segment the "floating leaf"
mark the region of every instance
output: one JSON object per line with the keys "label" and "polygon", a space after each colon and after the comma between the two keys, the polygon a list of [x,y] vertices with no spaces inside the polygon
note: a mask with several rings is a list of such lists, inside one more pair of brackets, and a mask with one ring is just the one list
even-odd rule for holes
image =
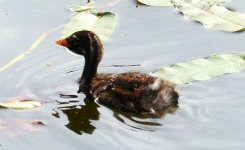
{"label": "floating leaf", "polygon": [[177,84],[182,84],[197,80],[209,80],[221,75],[228,73],[238,72],[243,70],[244,68],[245,70],[245,54],[225,54],[221,55],[215,55],[210,57],[206,59],[201,58],[188,61],[184,63],[180,63],[173,66],[169,67],[162,68],[153,73],[152,72],[152,76],[159,77],[159,78],[167,80]]}
{"label": "floating leaf", "polygon": [[138,2],[139,2],[146,5],[155,6],[173,6],[171,2],[171,0],[138,0]]}
{"label": "floating leaf", "polygon": [[244,30],[245,26],[245,15],[242,13],[228,10],[228,9],[222,6],[217,5],[205,2],[206,1],[182,0],[172,0],[173,5],[183,13],[184,15],[192,20],[195,20],[203,24],[205,27],[217,30],[220,30],[232,32],[243,30]]}
{"label": "floating leaf", "polygon": [[70,21],[65,27],[63,31],[63,37],[66,37],[77,31],[84,30],[90,30],[96,33],[100,38],[103,42],[109,41],[108,40],[112,32],[115,27],[116,21],[115,14],[110,12],[96,13],[91,13],[91,11],[83,11],[85,12],[81,12],[72,17]]}
{"label": "floating leaf", "polygon": [[24,100],[26,101],[22,101],[6,102],[0,102],[0,107],[4,108],[15,109],[32,109],[38,107],[42,106],[41,105],[41,102],[29,100]]}
{"label": "floating leaf", "polygon": [[38,47],[47,36],[51,33],[61,28],[61,26],[57,26],[59,27],[56,27],[52,29],[41,34],[29,48],[30,49],[25,50],[25,51],[18,55],[13,59],[11,60],[7,63],[1,67],[0,68],[0,73],[4,71],[17,63],[25,58],[32,52],[37,49],[35,48]]}

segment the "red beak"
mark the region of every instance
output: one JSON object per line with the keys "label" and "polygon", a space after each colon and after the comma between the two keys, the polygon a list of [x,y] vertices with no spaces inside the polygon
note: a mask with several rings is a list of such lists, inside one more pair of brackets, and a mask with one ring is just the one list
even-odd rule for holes
{"label": "red beak", "polygon": [[69,47],[69,43],[68,43],[67,39],[59,39],[61,40],[57,40],[56,43],[57,44],[68,48]]}

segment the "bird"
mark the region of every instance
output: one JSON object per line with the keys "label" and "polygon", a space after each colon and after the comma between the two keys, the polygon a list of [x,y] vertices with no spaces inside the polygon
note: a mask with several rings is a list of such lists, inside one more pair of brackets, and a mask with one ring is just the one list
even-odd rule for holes
{"label": "bird", "polygon": [[85,60],[85,62],[82,74],[79,80],[79,88],[78,93],[84,93],[87,97],[91,96],[101,104],[115,109],[120,109],[124,111],[135,113],[144,114],[153,114],[159,111],[163,110],[172,105],[178,104],[179,94],[176,89],[176,85],[168,81],[157,78],[143,73],[137,72],[112,73],[108,74],[104,73],[97,73],[97,69],[100,62],[102,58],[104,51],[103,45],[99,37],[94,32],[86,30],[82,30],[76,32],[65,38],[56,41],[56,44],[63,46],[67,48],[74,53],[83,56]]}

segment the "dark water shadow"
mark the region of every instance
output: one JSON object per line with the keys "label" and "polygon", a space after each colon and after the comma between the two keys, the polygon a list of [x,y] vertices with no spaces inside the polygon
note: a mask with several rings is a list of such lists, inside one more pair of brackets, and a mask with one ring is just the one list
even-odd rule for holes
{"label": "dark water shadow", "polygon": [[77,134],[81,135],[84,133],[88,134],[92,134],[96,128],[96,127],[92,125],[92,121],[95,120],[99,120],[99,116],[100,114],[97,108],[100,106],[97,104],[92,100],[86,98],[84,99],[85,105],[76,105],[64,107],[60,107],[57,109],[59,109],[67,116],[69,123],[65,125],[67,128],[71,130]]}
{"label": "dark water shadow", "polygon": [[[92,121],[98,121],[99,119],[100,113],[97,108],[100,107],[94,100],[93,97],[87,96],[84,100],[85,105],[76,105],[61,107],[57,108],[60,110],[67,116],[69,123],[65,125],[66,127],[76,133],[76,134],[81,135],[84,133],[89,134],[93,134],[93,133],[96,128],[96,127],[92,125]],[[158,123],[160,118],[164,118],[167,114],[174,114],[178,109],[178,103],[175,103],[163,110],[155,113],[153,114],[141,114],[128,112],[124,110],[118,109],[114,109],[106,106],[104,106],[113,111],[113,115],[117,120],[130,127],[133,129],[140,130],[154,131],[155,130],[141,128],[140,126],[149,126],[147,127],[156,126],[162,126],[162,123]],[[63,95],[62,93],[61,98],[77,98],[76,96],[70,95]],[[69,104],[75,100],[69,100],[69,102],[67,103],[62,102],[61,104]]]}
{"label": "dark water shadow", "polygon": [[[114,112],[113,116],[119,121],[126,125],[138,130],[145,130],[147,129],[142,128],[138,126],[132,125],[132,123],[137,124],[135,125],[152,126],[162,126],[162,123],[159,123],[158,120],[163,118],[167,115],[169,114],[173,114],[177,111],[179,107],[178,108],[178,103],[174,104],[173,104],[165,109],[161,111],[157,112],[153,114],[138,114],[134,113],[126,112],[122,110],[113,110]],[[155,131],[150,129],[149,129],[146,130],[148,131]],[[130,120],[130,122],[129,123],[126,119]]]}

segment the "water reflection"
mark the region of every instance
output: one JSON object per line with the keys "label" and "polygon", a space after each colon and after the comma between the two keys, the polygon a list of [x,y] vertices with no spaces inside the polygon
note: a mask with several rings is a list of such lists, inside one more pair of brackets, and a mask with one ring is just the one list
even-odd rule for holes
{"label": "water reflection", "polygon": [[[74,102],[78,102],[77,100],[78,96],[74,95],[68,95],[60,94],[61,99],[62,98],[69,99],[69,102],[60,102],[61,106],[63,104],[68,104],[70,105],[68,106],[59,107],[58,109],[59,109],[67,116],[69,123],[65,125],[67,128],[71,130],[77,134],[81,135],[84,133],[88,134],[92,134],[96,128],[96,127],[91,124],[93,119],[94,120],[98,121],[99,119],[100,114],[98,110],[99,104],[95,103],[93,98],[89,96],[87,96],[84,100],[85,105],[73,105],[71,106],[70,104]],[[131,128],[139,130],[144,130],[153,131],[155,130],[149,129],[149,127],[154,126],[161,126],[162,124],[162,119],[158,119],[160,118],[164,118],[167,114],[174,114],[178,109],[178,103],[175,103],[165,109],[154,114],[138,114],[126,112],[122,110],[115,109],[111,109],[113,110],[113,116],[119,121],[126,125],[131,127]],[[58,118],[59,118],[59,115],[55,114],[52,115]],[[147,126],[147,129],[143,128]],[[161,121],[159,124],[159,120]],[[76,100],[73,99],[75,98]]]}
{"label": "water reflection", "polygon": [[[98,121],[99,119],[100,114],[98,110],[99,105],[96,102],[95,104],[94,99],[88,98],[88,97],[84,99],[84,105],[73,105],[71,106],[70,104],[78,101],[70,100],[66,103],[64,102],[60,102],[61,106],[63,104],[69,104],[69,106],[59,107],[58,109],[60,110],[67,116],[69,123],[65,125],[67,128],[71,130],[77,134],[81,135],[84,133],[88,134],[92,134],[96,128],[96,127],[92,125],[92,121],[94,120]],[[174,104],[169,107],[155,114],[139,114],[131,113],[116,109],[112,109],[113,111],[113,116],[119,121],[126,125],[132,127],[130,128],[140,130],[155,131],[152,129],[148,127],[158,126],[162,126],[162,119],[158,119],[160,118],[164,118],[166,114],[172,114],[176,112],[178,108],[178,104]],[[63,98],[77,98],[77,96],[73,95],[62,95],[61,93],[60,97]],[[56,115],[57,119],[60,116],[57,117],[57,113]]]}
{"label": "water reflection", "polygon": [[150,126],[162,126],[162,119],[159,118],[163,118],[168,114],[173,114],[177,111],[179,107],[178,108],[178,103],[174,104],[173,104],[165,109],[154,114],[139,114],[129,113],[117,110],[114,110],[114,117],[121,122],[135,129],[142,130],[153,131],[155,131],[149,128],[145,128],[143,127]]}
{"label": "water reflection", "polygon": [[59,109],[66,115],[67,115],[69,123],[66,125],[65,126],[76,133],[80,135],[84,134],[82,133],[92,134],[96,127],[91,124],[92,120],[99,120],[99,116],[100,114],[98,110],[96,109],[100,106],[97,104],[92,100],[86,98],[84,101],[85,103],[85,105],[76,105],[64,107],[60,107]]}

